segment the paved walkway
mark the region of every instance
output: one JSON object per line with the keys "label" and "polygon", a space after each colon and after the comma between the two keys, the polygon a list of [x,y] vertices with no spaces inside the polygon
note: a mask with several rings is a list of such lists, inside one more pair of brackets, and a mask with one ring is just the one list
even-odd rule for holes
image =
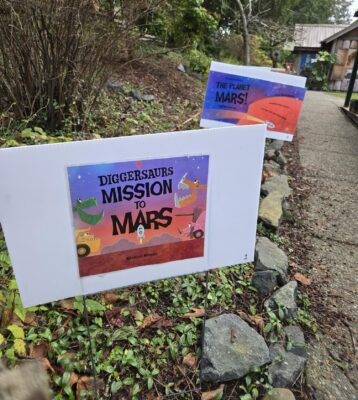
{"label": "paved walkway", "polygon": [[301,163],[305,170],[305,175],[313,189],[309,199],[309,206],[304,224],[314,249],[309,253],[309,276],[322,292],[323,302],[331,314],[336,316],[335,321],[319,342],[310,344],[307,372],[307,380],[314,390],[316,400],[358,400],[358,379],[357,366],[358,338],[358,159],[358,130],[341,112],[338,107],[343,105],[343,99],[317,92],[307,92],[298,132]]}

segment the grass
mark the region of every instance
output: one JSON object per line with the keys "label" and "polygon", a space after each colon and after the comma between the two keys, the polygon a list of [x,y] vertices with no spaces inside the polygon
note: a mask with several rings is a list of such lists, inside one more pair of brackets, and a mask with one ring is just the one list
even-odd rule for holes
{"label": "grass", "polygon": [[[346,92],[340,92],[328,91],[330,92],[325,92],[330,95],[331,95],[345,99],[346,95]],[[352,96],[352,100],[358,100],[358,93],[353,93]]]}

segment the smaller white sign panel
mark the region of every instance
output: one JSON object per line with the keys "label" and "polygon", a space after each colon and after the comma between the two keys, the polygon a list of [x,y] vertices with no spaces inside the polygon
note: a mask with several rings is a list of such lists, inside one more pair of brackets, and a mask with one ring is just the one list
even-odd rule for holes
{"label": "smaller white sign panel", "polygon": [[216,62],[212,62],[208,80],[206,93],[200,126],[205,128],[234,125],[249,125],[267,123],[267,137],[270,138],[291,141],[295,133],[306,90],[305,88],[306,78],[295,76],[271,69],[262,67],[250,67],[233,65]]}
{"label": "smaller white sign panel", "polygon": [[67,143],[0,149],[0,218],[24,306],[31,306],[78,295],[89,294],[155,280],[204,271],[214,268],[253,261],[266,128],[265,124],[136,136]]}

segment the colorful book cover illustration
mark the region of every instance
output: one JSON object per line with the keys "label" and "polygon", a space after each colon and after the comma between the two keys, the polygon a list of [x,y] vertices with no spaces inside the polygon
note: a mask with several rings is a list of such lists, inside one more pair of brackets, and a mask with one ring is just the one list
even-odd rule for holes
{"label": "colorful book cover illustration", "polygon": [[72,207],[80,277],[94,275],[141,266],[199,257],[204,257],[205,228],[209,155],[196,156],[90,165],[67,167]]}
{"label": "colorful book cover illustration", "polygon": [[209,76],[203,110],[201,126],[206,127],[207,125],[202,121],[209,120],[220,121],[228,124],[245,125],[250,125],[260,123],[266,123],[268,131],[279,132],[285,134],[293,135],[296,130],[299,116],[306,90],[305,88],[286,84],[268,81],[251,77],[240,76],[233,74],[211,70]]}

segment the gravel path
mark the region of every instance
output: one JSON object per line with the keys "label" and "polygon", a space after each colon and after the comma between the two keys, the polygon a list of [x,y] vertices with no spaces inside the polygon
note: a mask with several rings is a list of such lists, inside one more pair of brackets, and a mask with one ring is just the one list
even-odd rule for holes
{"label": "gravel path", "polygon": [[324,330],[321,340],[310,344],[307,371],[307,382],[312,387],[315,400],[358,400],[358,388],[357,355],[358,349],[358,280],[358,130],[341,112],[338,106],[343,105],[343,100],[318,92],[308,92],[305,100],[298,131],[300,158],[307,179],[312,189],[304,222],[304,228],[308,233],[312,248],[308,256],[308,274],[321,293],[321,303],[325,305],[327,312],[333,316],[331,326]]}

